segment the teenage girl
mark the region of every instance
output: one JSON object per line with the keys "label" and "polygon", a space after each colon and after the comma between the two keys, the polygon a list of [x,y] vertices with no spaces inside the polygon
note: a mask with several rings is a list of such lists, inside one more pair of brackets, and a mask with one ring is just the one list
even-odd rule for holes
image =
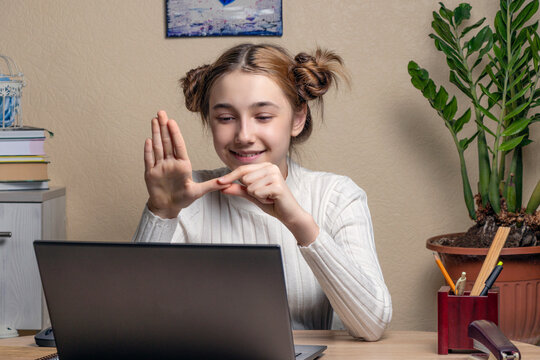
{"label": "teenage girl", "polygon": [[372,225],[365,192],[348,177],[305,169],[288,157],[293,146],[307,139],[312,131],[312,119],[309,105],[314,100],[322,103],[322,97],[343,71],[341,58],[332,52],[318,49],[313,56],[302,52],[293,58],[281,47],[267,44],[242,44],[227,50],[212,65],[205,65],[188,72],[181,82],[188,110],[200,113],[203,122],[211,129],[215,151],[226,166],[217,170],[193,171],[185,144],[177,123],[160,110],[151,122],[152,138],[146,140],[144,150],[145,177],[149,198],[133,240],[139,242],[153,242],[271,244],[279,244],[282,250],[289,304],[294,329],[330,329],[335,311],[351,336],[371,341],[379,339],[390,320],[392,312],[391,299],[383,278],[375,248]]}

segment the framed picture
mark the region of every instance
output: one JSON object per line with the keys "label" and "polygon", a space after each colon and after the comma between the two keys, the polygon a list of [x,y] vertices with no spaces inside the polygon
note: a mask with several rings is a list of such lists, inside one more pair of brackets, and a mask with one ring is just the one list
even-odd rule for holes
{"label": "framed picture", "polygon": [[282,36],[282,0],[166,0],[167,26],[167,37],[227,36]]}

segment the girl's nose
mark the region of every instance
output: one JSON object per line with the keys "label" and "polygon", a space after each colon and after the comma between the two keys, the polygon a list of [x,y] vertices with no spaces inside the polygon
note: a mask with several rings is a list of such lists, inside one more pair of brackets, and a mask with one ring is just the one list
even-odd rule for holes
{"label": "girl's nose", "polygon": [[254,142],[255,141],[254,130],[252,125],[248,120],[242,119],[242,120],[238,122],[238,125],[236,135],[236,142],[240,144],[249,144]]}

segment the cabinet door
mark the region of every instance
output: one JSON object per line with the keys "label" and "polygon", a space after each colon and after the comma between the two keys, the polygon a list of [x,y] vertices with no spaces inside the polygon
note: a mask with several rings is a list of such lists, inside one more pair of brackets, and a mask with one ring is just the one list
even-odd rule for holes
{"label": "cabinet door", "polygon": [[12,326],[18,329],[41,329],[41,285],[35,256],[33,248],[33,241],[41,238],[41,203],[0,203],[0,231],[12,232],[11,237],[0,238],[0,323]]}

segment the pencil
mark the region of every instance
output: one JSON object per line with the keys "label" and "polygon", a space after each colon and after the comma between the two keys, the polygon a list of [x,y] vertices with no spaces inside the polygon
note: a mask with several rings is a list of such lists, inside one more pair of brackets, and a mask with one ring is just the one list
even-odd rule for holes
{"label": "pencil", "polygon": [[454,284],[451,278],[444,267],[439,257],[436,253],[433,253],[436,262],[446,280],[450,287],[453,293],[456,294],[456,289]]}

